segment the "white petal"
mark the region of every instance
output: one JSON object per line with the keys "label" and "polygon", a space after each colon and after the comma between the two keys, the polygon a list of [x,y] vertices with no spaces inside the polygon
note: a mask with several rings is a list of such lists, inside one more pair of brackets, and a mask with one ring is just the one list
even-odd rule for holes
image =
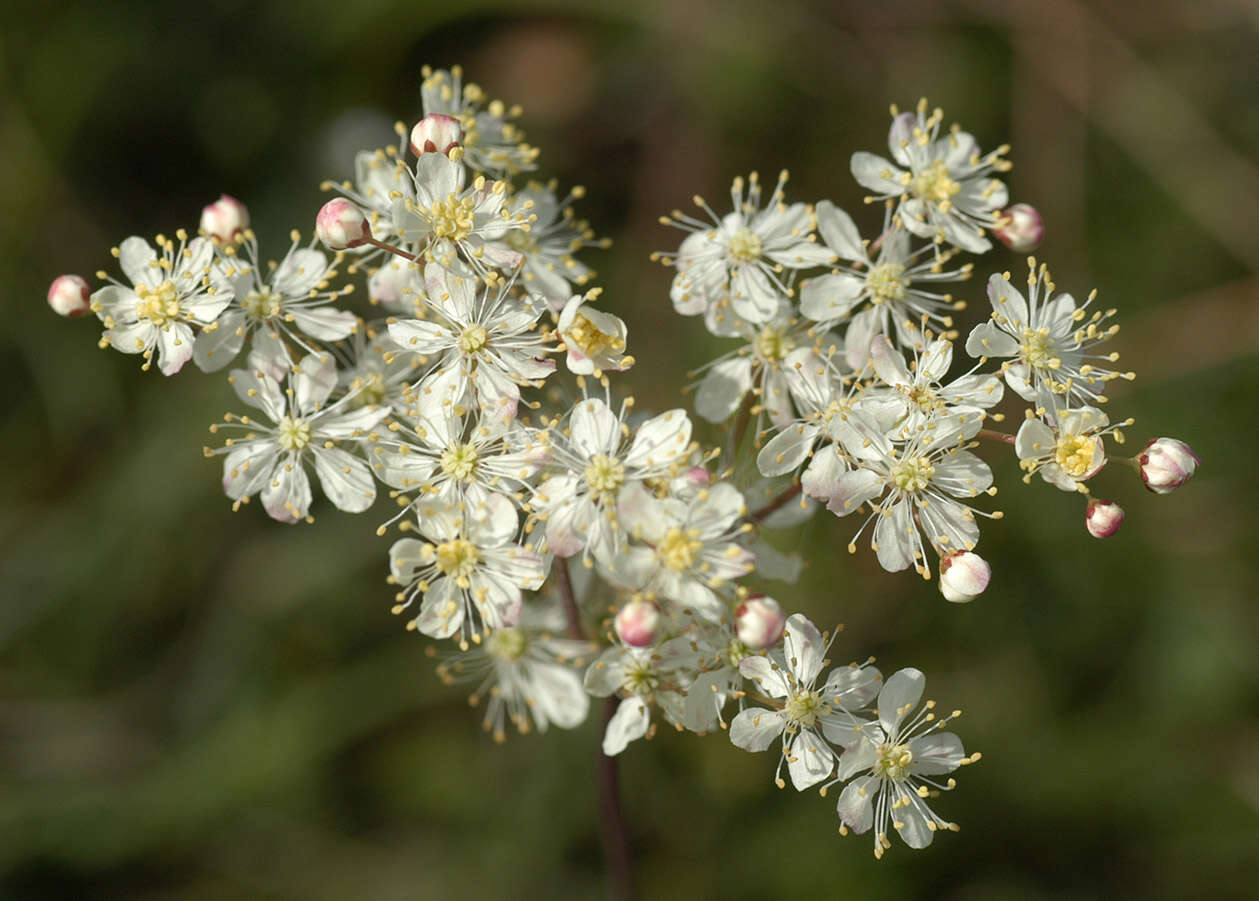
{"label": "white petal", "polygon": [[829,273],[811,279],[802,286],[800,293],[800,311],[805,317],[818,322],[830,321],[843,316],[851,310],[860,298],[866,286],[863,280],[847,273]]}
{"label": "white petal", "polygon": [[130,236],[119,245],[119,260],[120,268],[133,285],[147,285],[154,286],[162,281],[161,270],[151,266],[157,259],[156,250],[145,240],[137,236]]}
{"label": "white petal", "polygon": [[306,355],[295,368],[292,383],[296,408],[304,414],[312,412],[322,406],[336,386],[337,376],[335,359],[330,353]]}
{"label": "white petal", "polygon": [[788,770],[795,788],[799,791],[816,784],[829,776],[834,768],[835,762],[835,752],[811,729],[801,731],[790,740],[787,748],[788,760]]}
{"label": "white petal", "polygon": [[274,519],[286,522],[296,522],[304,518],[308,513],[311,500],[311,490],[308,478],[298,458],[293,454],[278,461],[261,492],[261,498],[265,511]]}
{"label": "white petal", "polygon": [[850,172],[860,185],[880,195],[900,195],[906,188],[896,179],[901,170],[882,157],[866,152],[857,152],[852,155],[850,162]]}
{"label": "white petal", "polygon": [[688,451],[692,425],[685,411],[681,409],[673,409],[650,419],[639,426],[624,462],[627,467],[658,467],[672,463]]}
{"label": "white petal", "polygon": [[269,376],[250,370],[233,370],[230,374],[231,384],[236,394],[243,402],[261,410],[274,423],[278,423],[285,414],[287,409],[286,399],[277,382]]}
{"label": "white petal", "polygon": [[376,490],[371,472],[366,462],[339,448],[312,447],[316,473],[325,496],[340,510],[355,513],[362,512],[369,508],[375,500]]}
{"label": "white petal", "polygon": [[865,261],[866,251],[856,227],[849,215],[829,200],[823,200],[816,204],[815,211],[818,231],[824,242],[843,259],[851,261]]}
{"label": "white petal", "polygon": [[912,754],[912,775],[939,775],[953,772],[962,764],[965,754],[961,740],[957,735],[949,732],[937,732],[912,739],[909,743],[909,748]]}
{"label": "white petal", "polygon": [[914,668],[906,668],[897,671],[887,679],[878,696],[877,709],[879,720],[890,741],[896,741],[898,736],[901,723],[919,704],[925,687],[925,674]]}
{"label": "white petal", "polygon": [[784,650],[786,661],[799,682],[810,685],[816,677],[822,665],[825,648],[825,642],[820,632],[814,624],[801,614],[793,614],[787,621],[784,633]]}
{"label": "white petal", "polygon": [[783,714],[779,711],[773,711],[757,707],[749,707],[740,712],[730,724],[730,740],[736,746],[750,752],[760,752],[766,750],[783,732]]}
{"label": "white petal", "polygon": [[717,363],[709,368],[700,384],[694,400],[696,413],[710,422],[718,423],[724,421],[736,411],[752,385],[752,358],[745,356],[738,356]]}
{"label": "white petal", "polygon": [[605,756],[615,756],[622,752],[630,742],[639,738],[646,734],[650,721],[649,712],[643,700],[638,697],[631,697],[622,701],[613,717],[609,720],[602,744],[602,751]]}
{"label": "white petal", "polygon": [[356,330],[359,318],[351,312],[325,306],[312,308],[293,307],[289,312],[298,328],[306,334],[323,341],[337,341],[346,338]]}
{"label": "white petal", "polygon": [[793,471],[803,463],[811,451],[819,433],[818,427],[812,424],[798,424],[789,426],[773,438],[762,448],[757,457],[757,465],[762,475],[768,478],[785,474]]}
{"label": "white petal", "polygon": [[837,802],[837,812],[842,823],[856,834],[862,834],[869,831],[873,823],[873,804],[874,796],[878,789],[878,780],[872,776],[862,776],[846,785]]}

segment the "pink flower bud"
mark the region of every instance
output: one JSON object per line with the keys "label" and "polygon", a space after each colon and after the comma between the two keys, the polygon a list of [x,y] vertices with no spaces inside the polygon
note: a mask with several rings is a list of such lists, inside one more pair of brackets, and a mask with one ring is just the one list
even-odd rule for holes
{"label": "pink flower bud", "polygon": [[786,624],[786,616],[777,602],[771,597],[760,595],[751,595],[738,605],[735,612],[735,629],[738,640],[751,650],[761,650],[775,646],[781,640]]}
{"label": "pink flower bud", "polygon": [[992,233],[1006,246],[1017,253],[1027,253],[1035,249],[1044,239],[1045,230],[1043,221],[1037,209],[1030,205],[1018,203],[1001,212],[1001,217],[1006,220],[1005,224],[995,229]]}
{"label": "pink flower bud", "polygon": [[655,641],[661,618],[660,611],[656,604],[648,601],[636,600],[624,605],[618,612],[615,618],[615,630],[623,643],[632,647],[642,647],[649,646]]}
{"label": "pink flower bud", "polygon": [[323,205],[316,217],[316,235],[330,250],[337,251],[360,246],[372,238],[371,228],[362,212],[355,204],[343,198],[336,198]]}
{"label": "pink flower bud", "polygon": [[230,242],[236,235],[249,227],[250,219],[248,211],[244,204],[227,194],[222,194],[218,201],[204,207],[200,219],[200,231],[207,235],[224,243]]}
{"label": "pink flower bud", "polygon": [[76,318],[88,312],[90,308],[90,288],[88,282],[78,275],[61,275],[53,281],[47,293],[47,300],[52,309],[61,316]]}
{"label": "pink flower bud", "polygon": [[710,470],[705,467],[699,466],[693,466],[688,469],[684,476],[685,480],[691,485],[697,487],[703,487],[711,484],[713,480],[713,476]]}
{"label": "pink flower bud", "polygon": [[1087,503],[1086,514],[1086,528],[1090,535],[1099,539],[1108,538],[1117,533],[1124,519],[1125,513],[1121,506],[1111,501],[1096,499],[1092,499]]}
{"label": "pink flower bud", "polygon": [[1201,461],[1188,445],[1179,440],[1170,438],[1159,438],[1149,441],[1138,457],[1141,478],[1148,489],[1156,494],[1167,494],[1183,485],[1191,478]]}
{"label": "pink flower bud", "polygon": [[430,114],[421,119],[412,129],[410,139],[411,150],[417,157],[426,153],[439,152],[448,156],[452,149],[461,145],[464,135],[458,120],[450,116],[439,114]]}
{"label": "pink flower bud", "polygon": [[981,556],[969,551],[956,551],[941,559],[940,568],[939,589],[946,600],[956,603],[968,603],[984,592],[989,583],[991,572],[988,564]]}

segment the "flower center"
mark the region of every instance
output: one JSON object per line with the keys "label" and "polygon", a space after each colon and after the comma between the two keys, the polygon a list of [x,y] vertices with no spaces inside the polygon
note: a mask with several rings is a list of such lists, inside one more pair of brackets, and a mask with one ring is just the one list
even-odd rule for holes
{"label": "flower center", "polygon": [[442,470],[448,475],[457,480],[464,481],[470,481],[475,471],[478,455],[475,447],[471,443],[467,443],[448,448],[442,452],[440,463]]}
{"label": "flower center", "polygon": [[1056,369],[1060,366],[1060,362],[1055,353],[1054,341],[1050,338],[1047,328],[1035,330],[1026,327],[1023,332],[1022,354],[1027,363],[1035,369]]}
{"label": "flower center", "polygon": [[925,489],[935,473],[935,469],[928,458],[920,456],[904,460],[892,467],[892,480],[899,489],[909,493],[916,493]]}
{"label": "flower center", "polygon": [[506,238],[507,243],[510,248],[520,253],[527,255],[536,252],[539,248],[539,243],[533,236],[531,232],[524,231],[523,229],[513,229],[507,233]]}
{"label": "flower center", "polygon": [[1100,439],[1084,435],[1068,435],[1059,436],[1055,453],[1055,459],[1058,465],[1073,478],[1085,477],[1093,467],[1095,449]]}
{"label": "flower center", "polygon": [[904,277],[905,266],[898,263],[884,263],[871,268],[867,278],[867,284],[871,293],[872,303],[879,304],[889,301],[901,301],[904,297],[910,280]]}
{"label": "flower center", "polygon": [[900,782],[907,778],[913,761],[913,755],[908,746],[904,744],[893,745],[885,742],[878,747],[877,751],[878,757],[875,769],[879,775],[895,782]]}
{"label": "flower center", "polygon": [[737,669],[741,661],[749,656],[749,651],[746,645],[741,641],[736,638],[729,643],[726,649],[726,659],[730,667]]}
{"label": "flower center", "polygon": [[247,315],[258,322],[270,319],[281,313],[282,303],[280,296],[267,289],[262,290],[249,292],[243,300],[242,305]]}
{"label": "flower center", "polygon": [[373,372],[361,377],[358,381],[358,390],[354,397],[354,402],[359,406],[379,405],[384,399],[387,389],[383,373]]}
{"label": "flower center", "polygon": [[647,695],[653,692],[660,679],[649,662],[635,661],[626,668],[622,682],[622,687],[627,693],[635,695]]}
{"label": "flower center", "polygon": [[179,317],[181,311],[176,288],[171,280],[167,279],[154,289],[144,285],[137,286],[135,290],[139,301],[136,308],[137,316],[141,319],[146,319],[159,327],[165,327]]}
{"label": "flower center", "polygon": [[657,547],[657,556],[662,565],[675,572],[679,572],[690,568],[694,563],[697,555],[702,546],[702,542],[696,539],[694,530],[688,531],[678,528],[670,528]]}
{"label": "flower center", "polygon": [[437,545],[435,550],[436,564],[439,571],[460,581],[464,581],[473,573],[479,560],[477,549],[471,542],[464,539],[457,539]]}
{"label": "flower center", "polygon": [[947,165],[941,160],[937,160],[914,177],[911,181],[910,187],[915,196],[939,205],[948,204],[954,196],[960,192],[962,186],[950,177]]}
{"label": "flower center", "polygon": [[[432,234],[436,238],[449,240],[456,243],[467,239],[474,226],[474,216],[475,200],[471,197],[462,198],[452,193],[443,199],[436,201],[428,211]],[[465,145],[469,144],[468,139],[465,135]]]}
{"label": "flower center", "polygon": [[923,412],[930,412],[940,405],[934,392],[926,386],[912,386],[904,391],[906,398]]}
{"label": "flower center", "polygon": [[590,489],[595,492],[614,492],[624,481],[624,465],[620,460],[601,454],[592,457],[585,470],[585,480]]}
{"label": "flower center", "polygon": [[808,691],[795,694],[786,703],[783,711],[791,724],[797,727],[813,727],[817,722],[819,718],[830,712],[830,707],[823,699],[821,691]]}
{"label": "flower center", "polygon": [[466,354],[474,354],[483,349],[488,344],[488,334],[485,328],[478,324],[473,324],[464,329],[458,340],[458,347]]}
{"label": "flower center", "polygon": [[614,351],[620,351],[625,343],[600,330],[586,317],[578,313],[564,335],[565,340],[576,346],[587,357],[595,357],[610,349]]}
{"label": "flower center", "polygon": [[496,630],[488,636],[486,647],[487,652],[495,658],[505,661],[516,661],[524,654],[528,643],[525,633],[520,628],[510,627]]}
{"label": "flower center", "polygon": [[300,451],[309,444],[311,435],[311,427],[308,421],[298,418],[292,418],[285,414],[277,425],[277,440],[284,449],[292,451]]}
{"label": "flower center", "polygon": [[729,240],[729,252],[732,259],[739,262],[752,262],[760,258],[763,250],[763,245],[759,236],[746,227],[739,229]]}
{"label": "flower center", "polygon": [[796,347],[796,342],[783,331],[767,326],[758,333],[754,343],[755,351],[763,360],[771,362],[784,359],[790,351]]}

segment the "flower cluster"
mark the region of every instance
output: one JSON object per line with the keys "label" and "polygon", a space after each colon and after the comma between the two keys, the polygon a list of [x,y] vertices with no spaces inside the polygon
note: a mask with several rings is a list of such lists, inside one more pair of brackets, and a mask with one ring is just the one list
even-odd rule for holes
{"label": "flower cluster", "polygon": [[[420,95],[425,115],[394,146],[364,150],[315,219],[315,237],[265,264],[244,204],[226,195],[204,209],[197,237],[128,238],[113,252],[129,285],[111,279],[95,292],[77,275],[57,278],[47,299],[64,316],[94,312],[105,327],[101,344],[151,360],[169,377],[190,361],[206,373],[223,369],[246,413],[230,413],[210,431],[227,437],[205,455],[222,458],[224,491],[236,509],[256,496],[275,521],[313,522],[312,472],[324,497],[342,512],[368,511],[383,487],[397,506],[377,532],[399,532],[388,552],[388,580],[409,629],[455,645],[438,667],[446,682],[470,681],[492,735],[580,726],[595,696],[611,699],[602,751],[613,756],[665,725],[699,734],[724,731],[745,751],[779,750],[776,784],[839,790],[840,831],[873,832],[879,857],[894,832],[916,849],[952,825],[927,804],[971,757],[923,695],[923,673],[908,667],[884,680],[871,661],[828,670],[829,637],[751,586],[750,576],[792,584],[801,562],[763,540],[763,531],[792,525],[822,509],[857,522],[849,551],[865,532],[883,569],[935,574],[948,601],[972,601],[992,576],[978,553],[982,497],[996,493],[992,468],[975,450],[986,440],[1013,448],[1026,475],[1083,495],[1132,420],[1114,423],[1101,411],[1108,382],[1128,377],[1100,347],[1116,333],[1112,315],[1057,291],[1047,268],[1032,260],[1025,294],[1002,272],[986,282],[992,313],[963,343],[972,361],[955,374],[957,293],[976,265],[958,258],[991,250],[989,235],[1026,252],[1044,230],[1034,208],[1007,205],[1005,146],[986,154],[958,127],[941,133],[942,112],[893,113],[888,157],[854,153],[851,173],[883,208],[878,232],[864,240],[853,218],[832,201],[788,202],[785,171],[767,196],[757,174],[734,179],[728,213],[696,197],[703,219],[676,212],[662,221],[687,232],[678,249],[655,257],[676,270],[670,294],[675,309],[734,345],[700,369],[695,413],[728,428],[723,450],[705,448],[684,408],[639,412],[632,397],[614,394],[609,375],[631,368],[626,323],[606,307],[580,250],[607,246],[573,210],[583,191],[519,179],[538,162],[515,121],[520,115],[452,70],[426,71]],[[1152,491],[1165,494],[1187,481],[1199,461],[1184,443],[1159,438],[1129,461]],[[1124,518],[1118,504],[1089,499],[1087,529],[1106,538]],[[1007,389],[1028,404],[1016,435],[994,430]],[[562,357],[574,387],[550,391]],[[344,308],[359,286],[371,304]]]}

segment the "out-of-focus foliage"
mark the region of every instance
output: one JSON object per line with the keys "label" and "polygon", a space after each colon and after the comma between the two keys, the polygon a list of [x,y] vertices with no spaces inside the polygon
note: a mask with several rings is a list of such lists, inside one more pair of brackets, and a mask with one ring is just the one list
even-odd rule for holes
{"label": "out-of-focus foliage", "polygon": [[[16,898],[300,898],[593,897],[603,891],[592,782],[597,727],[492,745],[460,693],[439,685],[421,641],[392,619],[377,517],[322,514],[316,527],[283,527],[250,508],[233,515],[219,491],[217,464],[201,458],[205,426],[233,406],[221,376],[140,374],[134,358],[94,350],[95,326],[56,319],[42,299],[54,275],[109,267],[108,248],[126,236],[195,226],[200,207],[225,190],[247,201],[264,245],[279,249],[291,226],[310,232],[322,178],[350,175],[353,150],[392,141],[391,121],[417,116],[420,65],[459,63],[491,93],[520,103],[544,172],[589,188],[581,210],[616,246],[591,255],[608,307],[626,318],[639,368],[625,377],[644,407],[671,404],[706,340],[700,324],[675,318],[666,294],[671,273],[646,259],[679,239],[654,221],[695,194],[720,195],[736,172],[792,170],[791,198],[829,197],[866,220],[846,163],[854,149],[882,150],[890,100],[907,106],[925,93],[988,145],[1013,142],[1012,196],[1040,206],[1050,233],[1043,250],[1060,286],[1081,295],[1096,285],[1125,327],[1114,343],[1139,380],[1113,390],[1113,412],[1138,418],[1130,434],[1185,437],[1205,461],[1191,486],[1155,499],[1124,470],[1103,473],[1095,490],[1127,506],[1124,531],[1104,544],[1086,536],[1079,503],[1039,483],[1023,489],[1012,461],[1002,464],[1004,522],[983,532],[995,582],[976,604],[956,608],[911,576],[887,577],[868,555],[843,555],[850,527],[821,515],[797,538],[814,563],[784,605],[847,627],[836,654],[879,652],[883,667],[921,666],[943,706],[966,708],[959,730],[985,758],[937,808],[963,827],[921,854],[899,847],[876,865],[867,840],[838,837],[832,802],[775,792],[765,761],[715,738],[665,734],[627,754],[622,767],[641,884],[647,897],[1076,898],[1249,896],[1259,841],[1255,490],[1251,426],[1259,409],[1259,163],[1255,7],[1239,2],[1097,4],[962,0],[938,4],[647,2],[631,4],[366,2],[46,3],[12,0],[0,36],[0,261],[3,504],[0,531],[0,896]],[[989,270],[1023,266],[1003,250],[983,258]],[[983,316],[982,279],[963,294]]]}

